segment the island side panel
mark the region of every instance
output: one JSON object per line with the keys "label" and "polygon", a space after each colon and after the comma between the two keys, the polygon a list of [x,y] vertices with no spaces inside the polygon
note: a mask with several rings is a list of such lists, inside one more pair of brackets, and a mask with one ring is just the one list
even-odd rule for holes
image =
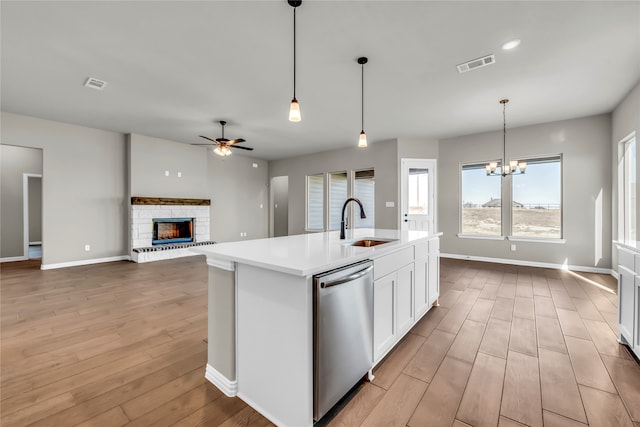
{"label": "island side panel", "polygon": [[[228,396],[235,396],[237,392],[236,371],[236,356],[235,351],[236,347],[235,330],[236,309],[235,296],[235,271],[209,266],[208,299],[208,343],[207,370],[206,377],[215,385]],[[234,268],[231,262],[229,268]]]}
{"label": "island side panel", "polygon": [[313,331],[312,278],[297,276],[237,263],[237,362],[238,396],[277,425],[296,426],[313,426]]}

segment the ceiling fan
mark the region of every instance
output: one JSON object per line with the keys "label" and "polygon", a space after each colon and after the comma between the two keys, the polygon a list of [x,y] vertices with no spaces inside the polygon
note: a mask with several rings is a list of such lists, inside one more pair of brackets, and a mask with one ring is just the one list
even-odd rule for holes
{"label": "ceiling fan", "polygon": [[224,128],[227,122],[222,120],[218,123],[220,123],[222,127],[222,137],[214,139],[204,136],[200,135],[200,137],[212,142],[210,143],[206,143],[190,144],[193,145],[216,145],[214,152],[221,156],[227,156],[231,154],[230,148],[235,148],[252,151],[253,148],[235,145],[236,144],[244,142],[245,140],[241,138],[234,139],[230,140],[224,137]]}

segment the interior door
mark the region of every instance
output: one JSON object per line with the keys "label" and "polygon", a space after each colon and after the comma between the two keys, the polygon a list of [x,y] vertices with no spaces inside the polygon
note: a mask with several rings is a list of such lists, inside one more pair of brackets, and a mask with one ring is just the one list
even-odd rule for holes
{"label": "interior door", "polygon": [[420,230],[434,232],[436,228],[436,214],[437,210],[436,203],[436,159],[401,159],[401,205],[400,228],[403,230]]}

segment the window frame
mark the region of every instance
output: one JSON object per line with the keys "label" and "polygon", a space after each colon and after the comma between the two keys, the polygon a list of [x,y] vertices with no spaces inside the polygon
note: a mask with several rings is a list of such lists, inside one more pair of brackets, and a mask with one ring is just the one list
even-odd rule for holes
{"label": "window frame", "polygon": [[[485,165],[491,162],[497,162],[497,169],[502,167],[502,159],[492,159],[484,161],[476,161],[459,163],[459,195],[458,199],[459,215],[459,220],[457,237],[459,238],[493,240],[505,240],[504,229],[504,213],[501,204],[500,213],[500,235],[482,234],[471,234],[463,233],[462,224],[463,226],[463,200],[462,196],[463,188],[462,189],[463,183],[462,174],[465,167],[470,167],[477,166],[478,169],[485,171]],[[500,184],[499,192],[502,200],[502,184]],[[494,178],[503,178],[500,176],[496,176]]]}
{"label": "window frame", "polygon": [[[347,186],[347,198],[354,197],[355,189],[355,179],[356,173],[369,170],[373,171],[375,181],[375,166],[353,169],[324,172],[305,175],[305,232],[318,232],[337,231],[330,228],[330,218],[331,200],[329,187],[331,174],[346,174]],[[309,177],[323,175],[323,229],[315,229],[309,228]],[[355,210],[351,208],[352,204],[347,207],[346,216],[349,226],[355,223]],[[375,219],[376,191],[374,186],[374,199],[373,203],[374,227],[375,229]]]}
{"label": "window frame", "polygon": [[[320,232],[324,231],[326,222],[326,180],[326,173],[317,173],[313,174],[305,175],[305,231],[310,232]],[[309,210],[310,195],[309,192],[309,177],[316,177],[321,175],[322,179],[322,192],[323,196],[322,207],[322,228],[318,229],[309,227],[309,217],[310,219]]]}
{"label": "window frame", "polygon": [[[460,162],[458,171],[459,185],[458,203],[459,217],[459,221],[457,237],[463,239],[494,240],[507,240],[517,242],[556,243],[564,244],[566,241],[564,238],[564,158],[562,153],[554,153],[556,154],[533,155],[518,157],[507,160],[503,159],[495,159],[480,161]],[[560,208],[561,212],[560,227],[560,238],[542,237],[516,236],[512,236],[513,226],[513,179],[517,179],[519,174],[510,174],[505,177],[498,175],[494,177],[500,180],[500,186],[501,202],[508,198],[507,203],[501,203],[500,211],[501,231],[500,235],[466,234],[462,232],[463,210],[462,185],[462,175],[464,166],[474,166],[483,167],[490,162],[494,162],[498,163],[497,169],[501,170],[503,160],[508,161],[514,160],[530,162],[534,163],[546,159],[558,159],[560,163]]]}
{"label": "window frame", "polygon": [[557,159],[559,161],[560,169],[560,237],[545,237],[513,236],[513,205],[514,199],[513,194],[514,190],[513,179],[518,179],[518,174],[510,175],[509,191],[510,197],[509,218],[509,228],[508,232],[505,236],[509,241],[531,242],[565,243],[564,234],[564,163],[562,153],[557,154],[551,154],[534,156],[530,156],[519,158],[516,160],[527,162],[527,167],[532,164],[552,161]]}
{"label": "window frame", "polygon": [[638,155],[638,143],[635,130],[618,142],[618,224],[618,240],[624,242],[631,241],[628,237],[628,232],[627,225],[631,224],[631,218],[627,224],[628,203],[627,196],[630,192],[627,186],[627,178],[626,169],[628,160],[626,155],[627,149],[627,145],[633,141],[635,144],[636,156],[633,160],[636,166],[635,171],[636,175],[635,214],[635,239],[638,240],[638,199],[637,195],[638,187]]}

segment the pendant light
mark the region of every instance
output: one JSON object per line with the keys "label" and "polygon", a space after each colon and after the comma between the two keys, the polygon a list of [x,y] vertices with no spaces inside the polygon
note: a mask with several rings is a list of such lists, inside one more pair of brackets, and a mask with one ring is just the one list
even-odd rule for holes
{"label": "pendant light", "polygon": [[368,61],[368,57],[361,57],[356,60],[361,66],[361,129],[362,129],[360,134],[358,143],[358,147],[362,148],[367,147],[367,142],[366,135],[364,129],[364,66]]}
{"label": "pendant light", "polygon": [[297,122],[301,121],[301,116],[300,107],[296,95],[295,91],[296,87],[296,8],[302,4],[302,0],[288,0],[288,4],[294,8],[293,17],[293,83],[293,98],[290,105],[289,120],[293,122]]}
{"label": "pendant light", "polygon": [[503,99],[499,101],[503,106],[503,158],[502,160],[503,164],[501,167],[502,173],[496,172],[498,164],[497,162],[490,162],[485,165],[485,168],[487,176],[500,176],[505,177],[508,175],[524,174],[526,169],[527,163],[525,162],[520,162],[516,160],[511,160],[508,165],[506,164],[507,160],[506,153],[506,104],[510,101],[507,99]]}

